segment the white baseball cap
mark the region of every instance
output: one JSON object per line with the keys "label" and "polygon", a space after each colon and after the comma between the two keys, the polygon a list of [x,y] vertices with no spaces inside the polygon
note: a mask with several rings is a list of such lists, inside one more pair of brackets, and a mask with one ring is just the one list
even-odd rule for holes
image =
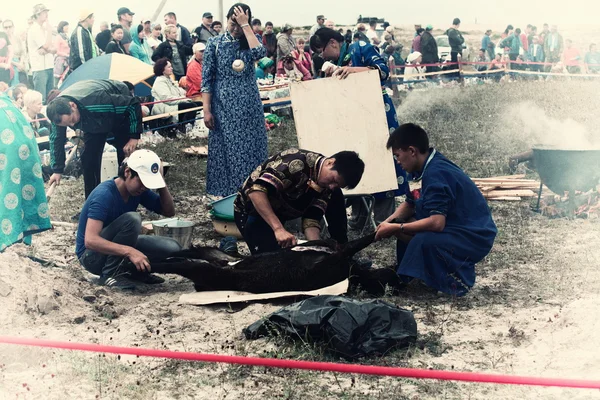
{"label": "white baseball cap", "polygon": [[156,153],[146,149],[141,149],[133,152],[126,161],[128,166],[138,174],[144,186],[149,189],[157,189],[164,188],[166,185],[160,171],[161,160]]}

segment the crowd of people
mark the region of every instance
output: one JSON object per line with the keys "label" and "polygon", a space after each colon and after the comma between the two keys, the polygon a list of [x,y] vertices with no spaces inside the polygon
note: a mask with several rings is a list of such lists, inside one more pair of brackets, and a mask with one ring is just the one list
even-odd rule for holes
{"label": "crowd of people", "polygon": [[[200,26],[191,30],[179,24],[175,12],[167,12],[161,22],[139,17],[127,7],[118,8],[115,23],[101,22],[96,33],[94,10],[88,9],[80,10],[76,27],[72,30],[68,21],[61,21],[55,26],[49,20],[50,10],[42,4],[36,4],[24,30],[9,19],[2,20],[0,36],[8,44],[0,49],[0,81],[12,88],[21,83],[41,93],[45,105],[50,91],[58,87],[70,73],[88,61],[103,54],[119,53],[132,56],[144,63],[153,64],[159,59],[166,58],[172,63],[174,79],[181,82],[182,88],[187,89],[187,64],[196,59],[193,45],[200,42],[206,46],[209,39],[223,33],[223,23],[215,20],[211,12],[204,12]],[[562,36],[556,25],[544,24],[541,30],[530,24],[523,30],[509,25],[503,32],[495,34],[487,29],[473,60],[480,63],[474,68],[479,71],[499,69],[509,62],[512,69],[527,69],[534,72],[555,72],[596,74],[600,72],[600,55],[594,42],[583,52]],[[359,41],[371,44],[383,58],[394,75],[408,74],[408,80],[421,80],[426,78],[420,74],[439,71],[443,65],[429,65],[446,61],[453,64],[458,61],[465,47],[460,28],[460,21],[457,17],[445,32],[451,51],[447,60],[440,60],[436,39],[432,34],[434,26],[415,24],[414,37],[410,43],[401,43],[392,27],[385,21],[380,27],[376,19],[356,25],[354,30],[337,29],[347,44]],[[283,76],[290,80],[306,80],[322,77],[322,58],[310,49],[310,39],[319,28],[336,29],[336,24],[319,14],[307,35],[296,37],[292,26],[286,23],[278,30],[270,20],[263,25],[260,19],[253,19],[248,23],[266,50],[265,59],[255,63],[256,79],[272,79],[276,76]],[[190,81],[195,88],[201,87],[197,72]],[[445,69],[458,69],[456,65],[450,64]],[[459,77],[458,73],[444,77]]]}
{"label": "crowd of people", "polygon": [[[203,121],[209,131],[206,193],[214,198],[235,195],[235,222],[253,254],[295,245],[296,237],[283,226],[287,220],[300,217],[306,238],[320,238],[322,217],[328,217],[330,234],[339,242],[348,241],[347,230],[370,218],[360,203],[352,203],[352,216],[348,221],[341,189],[355,187],[361,180],[365,164],[356,153],[342,149],[331,157],[307,150],[289,149],[273,156],[268,154],[264,112],[257,83],[278,76],[294,81],[333,77],[343,79],[352,74],[376,70],[384,89],[400,65],[407,76],[425,79],[425,73],[438,71],[440,59],[432,25],[416,26],[408,57],[402,56],[402,45],[388,23],[380,35],[377,20],[356,26],[356,31],[337,29],[335,23],[319,14],[307,37],[294,37],[294,27],[286,24],[276,33],[273,23],[255,19],[249,6],[240,2],[230,8],[222,24],[209,12],[203,13],[201,25],[192,31],[178,23],[176,13],[166,12],[163,25],[138,17],[127,7],[118,8],[116,24],[100,23],[100,32],[93,37],[94,11],[82,10],[76,29],[69,35],[69,23],[60,22],[55,31],[48,19],[49,11],[43,4],[36,4],[26,35],[15,35],[13,21],[3,20],[5,47],[0,51],[2,79],[11,89],[12,100],[0,93],[1,117],[11,125],[0,134],[3,144],[13,146],[18,158],[0,151],[0,170],[27,168],[31,188],[14,189],[21,184],[15,173],[3,174],[0,189],[6,210],[1,209],[2,229],[11,233],[2,244],[3,248],[50,227],[35,136],[49,135],[52,174],[48,184],[59,184],[65,168],[67,129],[79,130],[85,147],[81,156],[86,201],[79,216],[76,254],[84,268],[100,277],[100,284],[121,289],[132,288],[131,279],[149,283],[161,283],[159,278],[151,276],[150,253],[165,256],[181,248],[174,241],[139,240],[141,219],[135,212],[139,204],[166,217],[175,215],[174,201],[162,177],[162,162],[154,153],[136,148],[143,129],[143,109],[131,83],[104,79],[77,82],[63,90],[53,89],[71,72],[104,53],[121,53],[153,66],[154,75],[152,115],[177,114],[178,121],[193,121],[198,107],[203,107]],[[398,237],[398,273],[404,280],[420,279],[429,287],[454,295],[465,295],[475,282],[474,265],[490,251],[497,231],[484,198],[472,182],[459,168],[429,146],[428,133],[414,124],[401,124],[387,90],[381,90],[390,137],[386,147],[393,152],[398,186],[394,190],[373,194],[377,238]],[[568,39],[564,41],[555,27],[536,36],[536,27],[528,27],[525,34],[509,25],[496,46],[491,39],[491,31],[486,32],[478,57],[490,62],[489,69],[502,65],[497,49],[512,62],[529,59],[553,63],[564,61],[572,74],[580,64],[591,74],[597,59],[594,46],[582,61]],[[458,17],[445,32],[450,48],[449,59],[452,76],[460,76],[459,65],[465,45]],[[120,166],[118,178],[100,183],[102,152],[107,141],[115,145]],[[408,177],[422,181],[422,190],[417,195],[408,188]],[[31,216],[29,225],[13,222],[20,215]],[[399,209],[394,208],[397,195],[408,199]],[[135,269],[121,271],[127,258]],[[42,112],[45,103],[47,119]]]}

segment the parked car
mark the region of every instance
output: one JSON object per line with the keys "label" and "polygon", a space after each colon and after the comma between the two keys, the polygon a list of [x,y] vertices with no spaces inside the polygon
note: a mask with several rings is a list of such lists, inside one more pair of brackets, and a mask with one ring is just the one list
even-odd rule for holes
{"label": "parked car", "polygon": [[[438,47],[438,56],[441,63],[446,62],[450,62],[451,58],[451,48],[449,43],[449,39],[447,35],[440,35],[435,37],[436,42]],[[462,60],[465,61],[470,61],[470,53],[468,48],[465,43],[463,43]]]}

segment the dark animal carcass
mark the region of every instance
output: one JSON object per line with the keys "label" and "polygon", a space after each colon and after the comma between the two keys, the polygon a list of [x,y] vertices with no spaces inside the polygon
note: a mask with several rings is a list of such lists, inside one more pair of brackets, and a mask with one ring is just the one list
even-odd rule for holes
{"label": "dark animal carcass", "polygon": [[309,291],[329,286],[350,277],[351,284],[358,285],[368,292],[375,295],[383,294],[386,286],[398,290],[402,285],[395,271],[387,268],[371,269],[360,267],[353,262],[352,256],[373,242],[375,234],[372,234],[339,246],[335,241],[313,241],[275,252],[267,253],[241,258],[237,258],[211,247],[199,247],[179,252],[167,259],[158,261],[151,260],[152,272],[177,274],[192,280],[197,291],[220,290],[231,290],[255,293],[264,293],[286,291]]}

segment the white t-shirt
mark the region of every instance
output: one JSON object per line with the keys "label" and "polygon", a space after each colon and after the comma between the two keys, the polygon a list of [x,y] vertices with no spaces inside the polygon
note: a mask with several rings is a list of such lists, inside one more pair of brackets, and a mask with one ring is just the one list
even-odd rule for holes
{"label": "white t-shirt", "polygon": [[49,53],[41,56],[38,51],[46,42],[46,32],[44,28],[37,23],[34,22],[29,29],[27,33],[27,42],[29,54],[31,69],[32,72],[41,71],[48,69],[52,69],[54,66],[54,55]]}
{"label": "white t-shirt", "polygon": [[146,40],[149,46],[153,49],[154,49],[163,42],[151,36],[146,36]]}
{"label": "white t-shirt", "polygon": [[369,39],[371,42],[371,44],[375,44],[373,42],[373,39],[377,39],[375,40],[379,41],[379,37],[376,31],[374,30],[368,29],[366,33],[366,35]]}

